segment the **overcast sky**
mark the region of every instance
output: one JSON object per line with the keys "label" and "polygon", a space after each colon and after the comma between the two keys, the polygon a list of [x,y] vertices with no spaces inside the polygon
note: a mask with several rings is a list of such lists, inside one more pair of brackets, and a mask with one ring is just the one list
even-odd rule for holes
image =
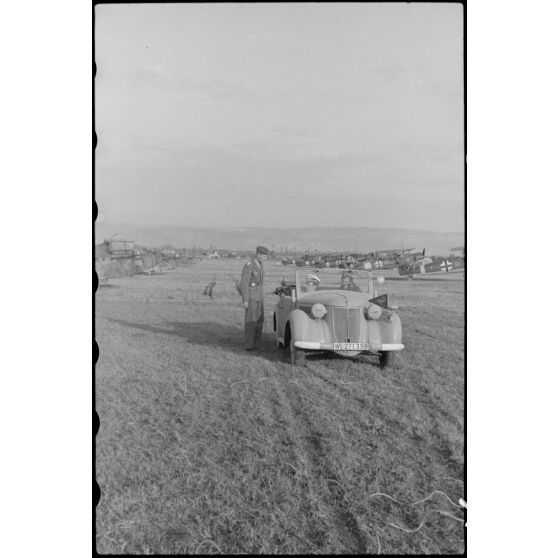
{"label": "overcast sky", "polygon": [[463,12],[459,4],[307,4],[128,4],[95,7],[96,126],[99,142],[96,154],[96,197],[102,220],[135,224],[217,226],[354,226],[391,227],[462,232],[464,219]]}

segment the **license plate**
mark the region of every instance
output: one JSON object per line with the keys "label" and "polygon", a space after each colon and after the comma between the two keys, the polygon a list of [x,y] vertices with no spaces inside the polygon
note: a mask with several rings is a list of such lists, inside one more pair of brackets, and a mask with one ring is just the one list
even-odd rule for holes
{"label": "license plate", "polygon": [[348,342],[346,343],[334,343],[334,350],[346,350],[350,351],[355,350],[361,351],[365,350],[369,350],[369,343],[352,343]]}

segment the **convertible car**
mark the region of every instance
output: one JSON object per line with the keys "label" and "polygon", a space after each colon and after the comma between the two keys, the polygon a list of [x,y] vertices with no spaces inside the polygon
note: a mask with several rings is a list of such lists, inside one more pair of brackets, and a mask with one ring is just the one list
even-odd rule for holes
{"label": "convertible car", "polygon": [[395,312],[397,307],[390,306],[387,293],[379,296],[374,287],[376,282],[381,285],[385,279],[381,276],[374,278],[372,272],[343,269],[320,269],[310,273],[306,270],[295,270],[295,283],[287,283],[284,279],[275,292],[280,298],[275,307],[273,322],[277,346],[290,350],[291,362],[295,364],[304,364],[306,353],[321,351],[332,351],[340,355],[350,357],[365,353],[378,355],[381,369],[392,365],[395,352],[403,349],[401,320]]}

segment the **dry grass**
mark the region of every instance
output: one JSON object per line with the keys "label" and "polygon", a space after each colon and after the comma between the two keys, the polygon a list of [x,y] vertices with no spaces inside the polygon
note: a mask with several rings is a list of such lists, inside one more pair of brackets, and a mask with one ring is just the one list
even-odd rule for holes
{"label": "dry grass", "polygon": [[[242,261],[210,261],[157,276],[116,279],[98,290],[96,336],[101,352],[96,371],[96,399],[101,425],[97,440],[97,479],[103,493],[97,511],[97,550],[102,553],[459,553],[464,551],[463,511],[453,506],[463,495],[464,395],[464,302],[462,278],[454,276],[445,281],[387,281],[384,287],[399,305],[406,346],[395,369],[380,371],[374,358],[310,357],[306,368],[293,368],[275,348],[272,331],[273,295],[267,293],[264,349],[259,355],[244,352],[242,342],[243,312],[232,278],[239,278]],[[270,293],[289,269],[268,262],[266,292]],[[205,285],[216,280],[212,299],[203,295]]]}

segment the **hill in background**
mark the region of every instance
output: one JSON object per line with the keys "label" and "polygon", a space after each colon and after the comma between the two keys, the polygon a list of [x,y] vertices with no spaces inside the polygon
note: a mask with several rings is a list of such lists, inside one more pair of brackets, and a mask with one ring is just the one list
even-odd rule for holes
{"label": "hill in background", "polygon": [[116,234],[116,238],[135,241],[138,245],[151,247],[167,245],[171,245],[176,248],[190,248],[196,246],[208,248],[211,244],[218,249],[252,250],[258,245],[264,245],[276,251],[287,248],[302,251],[310,250],[351,252],[355,251],[364,252],[405,247],[420,250],[426,248],[426,253],[443,255],[449,253],[451,248],[464,245],[464,234],[400,229],[388,229],[357,227],[318,227],[283,229],[254,227],[212,228],[181,226],[146,226],[102,223],[95,226],[96,244]]}

